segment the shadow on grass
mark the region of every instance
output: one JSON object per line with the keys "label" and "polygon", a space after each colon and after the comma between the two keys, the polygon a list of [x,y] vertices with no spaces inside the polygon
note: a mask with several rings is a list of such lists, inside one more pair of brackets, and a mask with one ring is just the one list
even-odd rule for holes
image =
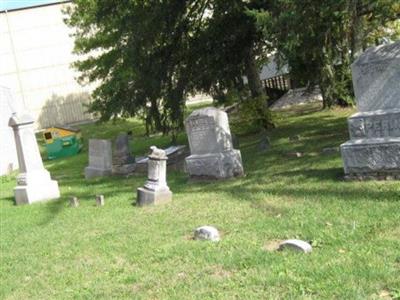
{"label": "shadow on grass", "polygon": [[343,172],[343,168],[329,168],[325,169],[314,169],[302,170],[290,171],[275,173],[274,176],[280,176],[290,178],[288,179],[295,177],[299,178],[323,180],[326,181],[328,180],[332,182],[339,182],[343,181],[344,174]]}
{"label": "shadow on grass", "polygon": [[16,199],[12,196],[7,197],[1,198],[2,201],[14,203],[12,204],[16,205],[15,200]]}
{"label": "shadow on grass", "polygon": [[56,218],[59,213],[66,207],[66,202],[69,200],[64,197],[59,198],[61,199],[52,200],[48,201],[46,206],[45,206],[48,212],[48,213],[45,218],[41,221],[39,225],[45,225],[49,223],[55,218]]}
{"label": "shadow on grass", "polygon": [[[275,185],[271,182],[265,183],[247,179],[237,179],[239,182],[234,183],[235,186],[231,183],[226,182],[225,184],[221,183],[214,184],[210,189],[216,192],[222,192],[228,194],[233,199],[242,201],[246,199],[251,201],[255,199],[252,195],[260,193],[279,197],[295,199],[302,201],[306,199],[311,202],[316,201],[331,201],[331,199],[339,199],[347,201],[364,201],[387,202],[400,202],[400,193],[394,189],[390,190],[384,190],[378,189],[369,182],[359,182],[356,186],[354,182],[347,182],[336,180],[335,178],[339,172],[339,169],[332,169],[329,173],[321,174],[321,170],[313,170],[307,173],[307,171],[298,171],[285,173],[281,173],[282,176],[289,176],[288,183],[284,185]],[[291,178],[296,176],[296,173],[306,177],[300,186],[298,183],[290,185]],[[307,179],[314,178],[322,183],[318,186],[318,183],[313,182],[313,185],[307,185]],[[297,181],[302,181],[302,178],[296,178]],[[327,179],[331,179],[326,187]]]}

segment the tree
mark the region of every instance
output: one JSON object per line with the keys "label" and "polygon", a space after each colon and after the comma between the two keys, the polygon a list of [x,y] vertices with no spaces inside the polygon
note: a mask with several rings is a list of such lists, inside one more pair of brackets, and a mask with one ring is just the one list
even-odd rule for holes
{"label": "tree", "polygon": [[[192,93],[201,92],[222,95],[231,89],[244,90],[242,75],[247,74],[252,97],[258,97],[262,94],[256,58],[261,57],[260,51],[263,37],[257,30],[253,19],[246,12],[253,5],[252,1],[233,0],[229,1],[217,0],[182,1],[178,0],[159,1],[151,0],[144,1],[122,0],[117,1],[97,0],[76,0],[66,11],[67,16],[66,23],[75,29],[75,52],[85,57],[73,65],[81,72],[80,82],[97,82],[98,86],[92,94],[93,100],[90,111],[99,113],[102,120],[119,117],[142,116],[146,122],[147,128],[174,134],[182,128],[186,96]],[[271,123],[269,119],[263,121],[266,126]],[[262,118],[269,118],[269,114],[264,114]]]}
{"label": "tree", "polygon": [[291,73],[295,80],[305,85],[312,86],[316,84],[320,86],[323,98],[324,107],[329,107],[341,100],[351,104],[352,92],[350,65],[355,58],[370,42],[368,38],[373,32],[377,33],[378,28],[387,26],[387,23],[400,17],[400,3],[395,0],[323,0],[319,1],[307,0],[277,0],[272,2],[268,10],[254,10],[250,13],[256,18],[259,27],[264,33],[265,38],[271,41],[281,59],[288,62]]}

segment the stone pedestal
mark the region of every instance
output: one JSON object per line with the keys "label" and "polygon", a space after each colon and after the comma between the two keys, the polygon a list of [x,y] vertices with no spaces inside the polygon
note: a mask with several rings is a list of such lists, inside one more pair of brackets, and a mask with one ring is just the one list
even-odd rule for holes
{"label": "stone pedestal", "polygon": [[340,146],[346,177],[350,179],[378,178],[382,179],[387,177],[396,178],[400,175],[400,61],[400,41],[394,44],[370,48],[355,61],[352,66],[353,83],[359,112],[351,116],[348,121],[350,140]]}
{"label": "stone pedestal", "polygon": [[57,181],[51,180],[50,173],[44,168],[37,143],[33,128],[34,119],[28,115],[19,116],[15,114],[9,119],[9,126],[13,128],[17,152],[20,173],[17,177],[17,185],[14,190],[15,200],[16,204],[27,204],[59,198],[60,194]]}
{"label": "stone pedestal", "polygon": [[112,145],[110,140],[90,139],[89,142],[89,165],[85,169],[85,178],[88,179],[96,177],[108,176],[112,174]]}
{"label": "stone pedestal", "polygon": [[221,179],[244,175],[240,151],[233,149],[232,141],[227,114],[221,110],[211,107],[202,109],[196,110],[186,119],[185,124],[190,146],[191,155],[186,158],[186,167],[188,172],[192,178]]}
{"label": "stone pedestal", "polygon": [[164,150],[159,149],[154,146],[150,147],[151,154],[148,157],[148,179],[143,187],[137,189],[137,205],[140,206],[158,204],[171,201],[172,197],[172,193],[167,185],[166,178],[166,166],[167,156]]}

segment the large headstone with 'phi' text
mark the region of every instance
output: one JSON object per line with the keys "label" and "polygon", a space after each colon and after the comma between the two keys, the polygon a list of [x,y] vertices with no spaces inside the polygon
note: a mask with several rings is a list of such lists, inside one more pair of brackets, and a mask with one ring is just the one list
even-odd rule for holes
{"label": "large headstone with 'phi' text", "polygon": [[400,177],[400,41],[389,45],[383,45],[367,49],[352,65],[352,76],[358,111],[348,119],[350,141],[341,145],[341,152],[343,160],[345,173],[348,178],[377,177]]}
{"label": "large headstone with 'phi' text", "polygon": [[110,140],[94,139],[89,139],[89,165],[85,169],[85,178],[88,179],[95,177],[107,176],[112,174],[112,144]]}
{"label": "large headstone with 'phi' text", "polygon": [[13,128],[19,167],[19,174],[17,177],[17,185],[14,189],[15,201],[17,205],[22,204],[27,204],[59,198],[60,194],[57,181],[51,179],[49,172],[44,168],[37,143],[33,128],[34,120],[30,115],[24,114],[21,115],[13,114],[9,121],[9,126]]}
{"label": "large headstone with 'phi' text", "polygon": [[220,179],[243,175],[243,169],[241,155],[240,151],[233,148],[232,140],[227,113],[216,108],[208,107],[207,108],[196,110],[185,120],[185,126],[189,141],[191,155],[186,158],[186,165],[187,171],[192,178],[201,178]]}

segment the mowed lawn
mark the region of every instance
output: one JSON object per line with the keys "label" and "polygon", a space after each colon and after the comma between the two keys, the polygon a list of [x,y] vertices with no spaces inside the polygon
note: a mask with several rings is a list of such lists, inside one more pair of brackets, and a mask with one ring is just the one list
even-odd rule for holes
{"label": "mowed lawn", "polygon": [[[113,138],[119,131],[134,130],[132,147],[135,155],[143,155],[152,144],[162,147],[169,145],[169,138],[160,136],[146,138],[141,122],[133,120],[102,124],[81,126],[86,145],[82,153],[73,157],[45,162],[46,167],[59,184],[62,196],[58,201],[19,207],[14,205],[12,189],[15,185],[15,176],[1,177],[1,250],[0,299],[275,299],[400,299],[400,181],[343,182],[342,162],[339,153],[329,155],[321,154],[323,148],[337,146],[348,139],[346,118],[354,111],[347,109],[324,111],[305,109],[301,111],[280,113],[276,118],[277,128],[268,132],[272,145],[270,150],[263,153],[258,151],[258,134],[239,137],[246,176],[238,179],[208,183],[189,183],[186,173],[168,172],[168,183],[173,193],[173,202],[160,206],[140,208],[133,205],[136,200],[136,188],[144,185],[145,175],[122,178],[111,177],[86,181],[82,172],[87,163],[87,138]],[[314,246],[312,254],[270,251],[279,240],[295,238],[311,241]],[[193,230],[200,225],[215,225],[223,235],[219,243],[192,241]],[[95,206],[95,194],[105,194],[105,206],[100,208]],[[70,196],[77,196],[82,204],[77,208],[68,207]],[[304,152],[304,157],[289,157],[288,152]],[[295,135],[301,136],[299,141],[291,142],[288,138]],[[180,143],[187,143],[183,132],[179,138]]]}

